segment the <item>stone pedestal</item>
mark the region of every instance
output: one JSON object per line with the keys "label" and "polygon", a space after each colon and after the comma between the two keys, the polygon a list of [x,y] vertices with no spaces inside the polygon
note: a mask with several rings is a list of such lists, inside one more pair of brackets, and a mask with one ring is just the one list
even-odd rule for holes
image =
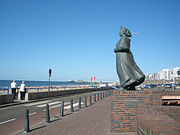
{"label": "stone pedestal", "polygon": [[153,99],[152,92],[144,91],[125,91],[127,90],[122,91],[118,90],[114,90],[112,93],[112,97],[111,112],[112,112],[111,117],[111,132],[114,133],[134,132],[136,132],[136,106],[137,104],[152,105],[153,103]]}

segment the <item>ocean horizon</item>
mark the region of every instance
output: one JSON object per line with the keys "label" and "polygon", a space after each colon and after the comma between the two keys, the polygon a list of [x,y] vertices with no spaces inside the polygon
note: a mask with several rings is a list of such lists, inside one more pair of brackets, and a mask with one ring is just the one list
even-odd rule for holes
{"label": "ocean horizon", "polygon": [[[22,82],[23,81],[25,81],[25,85],[28,87],[35,87],[33,86],[38,87],[43,86],[47,86],[49,85],[49,81],[37,81],[25,80],[15,80],[15,81],[17,84],[19,88]],[[62,86],[67,85],[65,86],[70,85],[77,85],[90,84],[87,82],[76,82],[60,81],[51,81],[51,86]],[[0,88],[6,88],[10,87],[10,85],[13,80],[0,80]]]}

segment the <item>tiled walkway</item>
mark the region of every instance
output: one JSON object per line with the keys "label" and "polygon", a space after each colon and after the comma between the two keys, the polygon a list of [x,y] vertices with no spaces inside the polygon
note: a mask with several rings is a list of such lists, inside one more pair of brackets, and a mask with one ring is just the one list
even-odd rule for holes
{"label": "tiled walkway", "polygon": [[[99,101],[92,105],[77,111],[69,114],[60,119],[54,121],[49,124],[42,123],[42,124],[37,125],[33,128],[32,128],[31,132],[28,133],[28,135],[116,135],[111,133],[110,134],[111,120],[110,122],[111,116],[111,97],[107,97],[104,99]],[[125,134],[128,135],[134,135],[134,133],[128,133],[130,134]],[[22,133],[20,134],[24,134],[26,133]],[[124,132],[123,135],[125,135]]]}

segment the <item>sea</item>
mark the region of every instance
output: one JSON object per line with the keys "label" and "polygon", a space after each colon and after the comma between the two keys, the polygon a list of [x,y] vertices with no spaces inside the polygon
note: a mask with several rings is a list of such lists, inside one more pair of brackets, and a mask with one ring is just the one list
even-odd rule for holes
{"label": "sea", "polygon": [[[85,85],[90,83],[85,82],[79,83],[81,82],[71,82],[55,81],[51,81],[51,86],[60,86],[75,85]],[[47,86],[49,85],[49,81],[25,81],[25,85],[28,87],[34,87]],[[0,89],[5,88],[9,88],[11,83],[13,80],[0,80]],[[19,88],[22,82],[22,80],[18,80],[14,82],[18,83],[17,84]]]}

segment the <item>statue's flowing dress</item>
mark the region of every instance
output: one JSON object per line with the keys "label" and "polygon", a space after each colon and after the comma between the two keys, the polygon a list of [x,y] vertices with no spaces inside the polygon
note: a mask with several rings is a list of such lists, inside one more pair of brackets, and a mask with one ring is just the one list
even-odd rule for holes
{"label": "statue's flowing dress", "polygon": [[144,81],[145,77],[143,73],[140,69],[136,64],[134,60],[133,56],[130,50],[130,39],[128,37],[124,36],[122,36],[122,37],[116,45],[116,48],[114,50],[116,54],[116,67],[118,75],[120,80],[120,84],[122,88],[127,88],[132,86],[136,86],[140,84]]}

